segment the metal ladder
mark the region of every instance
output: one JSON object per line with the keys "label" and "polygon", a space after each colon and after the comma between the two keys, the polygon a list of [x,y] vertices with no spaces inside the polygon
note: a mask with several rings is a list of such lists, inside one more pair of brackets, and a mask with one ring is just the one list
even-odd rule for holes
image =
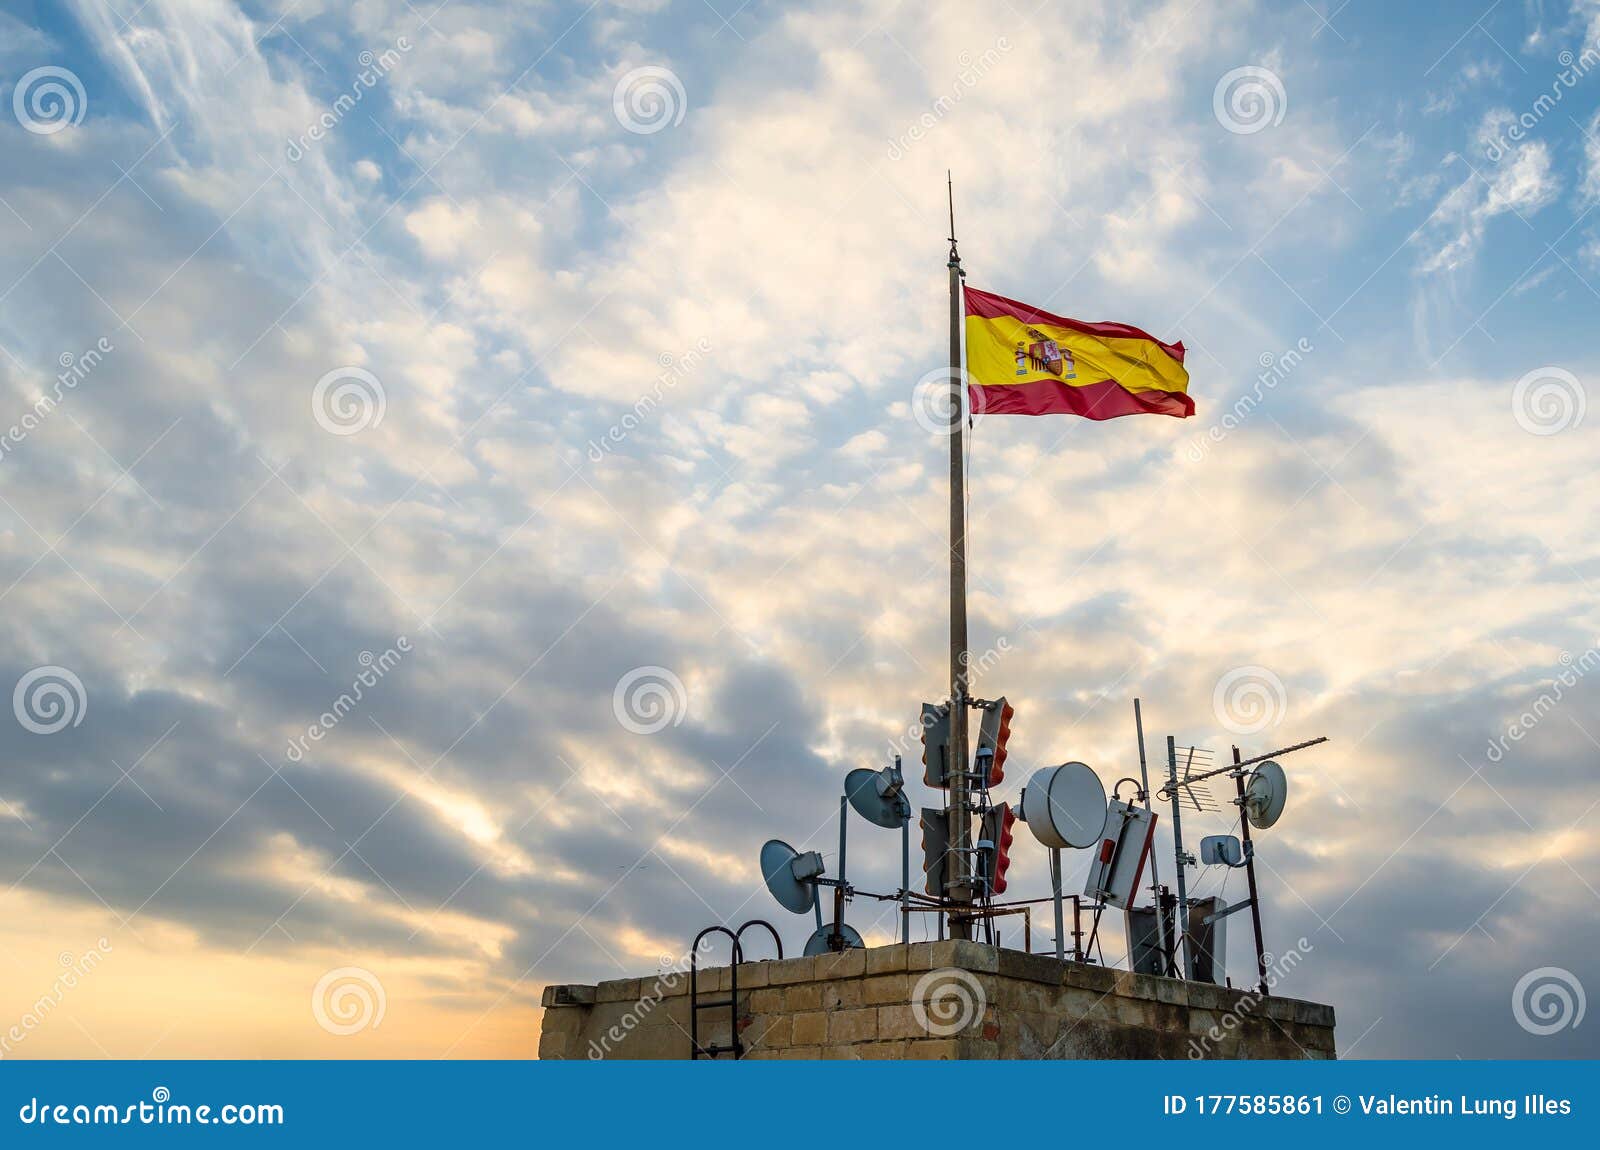
{"label": "metal ladder", "polygon": [[[735,1060],[743,1058],[744,1046],[739,1033],[737,975],[739,965],[744,962],[741,935],[752,926],[764,927],[773,937],[779,961],[784,957],[781,939],[773,926],[765,920],[751,919],[734,931],[720,924],[707,927],[696,935],[690,951],[690,1017],[691,1059],[707,1058],[714,1059],[723,1053],[732,1053]],[[732,942],[728,997],[701,1002],[698,987],[698,956],[702,940],[712,933],[726,934]],[[723,1046],[713,1042],[703,1047],[700,1042],[698,1018],[702,1010],[725,1008],[729,1010],[731,1045]]]}

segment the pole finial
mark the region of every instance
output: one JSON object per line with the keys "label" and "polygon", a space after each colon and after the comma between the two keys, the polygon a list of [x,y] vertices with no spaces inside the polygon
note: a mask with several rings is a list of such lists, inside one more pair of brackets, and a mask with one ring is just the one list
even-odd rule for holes
{"label": "pole finial", "polygon": [[960,261],[957,244],[954,220],[953,197],[953,175],[947,168],[947,191],[949,211],[950,232],[949,236],[950,250],[947,266],[959,267]]}

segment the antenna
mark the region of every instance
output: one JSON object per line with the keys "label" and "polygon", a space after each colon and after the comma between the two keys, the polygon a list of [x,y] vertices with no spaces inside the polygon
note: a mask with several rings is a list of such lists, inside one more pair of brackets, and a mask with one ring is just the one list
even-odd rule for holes
{"label": "antenna", "polygon": [[806,914],[812,910],[817,900],[816,881],[824,872],[823,860],[819,852],[809,852],[802,854],[782,840],[774,839],[764,843],[760,853],[761,867],[766,887],[781,907],[797,914]]}
{"label": "antenna", "polygon": [[1075,761],[1035,771],[1022,791],[1018,814],[1038,841],[1049,849],[1057,961],[1065,960],[1061,850],[1065,848],[1081,849],[1099,843],[1107,821],[1108,807],[1105,789],[1097,774],[1084,763]]}
{"label": "antenna", "polygon": [[1095,845],[1100,839],[1107,820],[1107,796],[1102,782],[1092,769],[1082,762],[1069,762],[1056,767],[1044,768],[1034,773],[1023,790],[1021,799],[1022,817],[1037,841],[1053,849],[1071,848],[1080,849]]}
{"label": "antenna", "polygon": [[910,800],[904,793],[904,780],[900,756],[896,755],[894,764],[876,772],[866,767],[853,770],[845,777],[845,794],[852,808],[870,823],[888,829],[899,827],[902,833],[902,882],[899,894],[901,909],[902,942],[910,943],[909,824],[912,812]]}
{"label": "antenna", "polygon": [[1244,788],[1243,812],[1251,825],[1259,829],[1268,829],[1274,825],[1283,812],[1287,795],[1287,780],[1282,767],[1274,761],[1264,760],[1256,765],[1250,774]]}
{"label": "antenna", "polygon": [[879,771],[863,768],[850,771],[845,780],[845,794],[852,808],[867,821],[877,826],[892,829],[903,826],[910,820],[911,804],[903,792],[904,782],[898,757],[896,763]]}

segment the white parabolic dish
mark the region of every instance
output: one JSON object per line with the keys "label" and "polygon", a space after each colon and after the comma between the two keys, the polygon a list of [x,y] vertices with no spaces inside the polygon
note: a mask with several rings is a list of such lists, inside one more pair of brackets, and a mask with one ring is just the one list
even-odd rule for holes
{"label": "white parabolic dish", "polygon": [[1091,768],[1079,761],[1035,771],[1024,789],[1022,804],[1025,821],[1035,838],[1048,848],[1086,848],[1099,842],[1105,827],[1108,805],[1104,786]]}

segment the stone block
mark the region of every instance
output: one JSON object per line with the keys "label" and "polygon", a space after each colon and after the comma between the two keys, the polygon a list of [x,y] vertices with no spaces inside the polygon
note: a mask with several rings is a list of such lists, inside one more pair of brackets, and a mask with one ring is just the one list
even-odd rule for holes
{"label": "stone block", "polygon": [[642,982],[639,978],[605,981],[596,986],[596,1003],[634,1003],[640,999]]}
{"label": "stone block", "polygon": [[751,1048],[773,1048],[793,1045],[793,1027],[796,1017],[785,1013],[753,1019],[750,1026],[744,1032],[743,1039]]}
{"label": "stone block", "polygon": [[814,976],[819,979],[840,980],[859,978],[865,973],[866,949],[851,949],[836,953],[828,953],[815,956],[816,962]]}
{"label": "stone block", "polygon": [[784,993],[784,1009],[793,1012],[822,1009],[823,984],[813,982],[787,986]]}
{"label": "stone block", "polygon": [[961,1042],[953,1038],[925,1038],[906,1043],[906,1057],[921,1060],[955,1060],[961,1057]]}
{"label": "stone block", "polygon": [[1164,977],[1152,977],[1150,980],[1153,985],[1154,997],[1156,1001],[1177,1006],[1186,1006],[1190,1005],[1189,984],[1179,979]]}
{"label": "stone block", "polygon": [[909,1004],[878,1007],[877,1013],[877,1026],[878,1036],[882,1039],[921,1039],[929,1037],[928,1032],[916,1018],[912,1008]]}
{"label": "stone block", "polygon": [[873,1008],[828,1011],[828,1040],[830,1044],[862,1042],[877,1039],[877,1010]]}
{"label": "stone block", "polygon": [[880,1041],[863,1044],[858,1047],[859,1055],[862,1059],[885,1060],[894,1060],[906,1058],[907,1043],[903,1041]]}
{"label": "stone block", "polygon": [[868,1005],[880,1005],[910,1002],[912,994],[913,981],[907,973],[869,978],[862,983],[862,1003]]}
{"label": "stone block", "polygon": [[740,989],[754,989],[770,986],[770,964],[766,962],[743,963],[737,969],[737,981]]}
{"label": "stone block", "polygon": [[907,971],[910,946],[900,944],[887,946],[872,948],[865,951],[866,974],[873,975]]}
{"label": "stone block", "polygon": [[944,940],[931,944],[928,969],[958,968],[976,972],[995,972],[998,967],[998,952],[993,948],[969,940]]}
{"label": "stone block", "polygon": [[545,1008],[591,1005],[596,1001],[596,987],[591,985],[575,984],[550,984],[543,989],[540,1002]]}
{"label": "stone block", "polygon": [[796,1046],[820,1046],[827,1040],[828,1028],[828,1015],[819,1011],[793,1015],[791,1042]]}
{"label": "stone block", "polygon": [[1334,1030],[1336,1024],[1335,1009],[1329,1005],[1299,1000],[1288,1000],[1294,1002],[1295,1010],[1294,1021],[1305,1025],[1327,1028],[1330,1032]]}
{"label": "stone block", "polygon": [[[750,1010],[757,1014],[769,1014],[783,1010],[785,997],[787,992],[784,988],[767,987],[753,990],[749,997]],[[743,988],[741,984],[741,998]]]}
{"label": "stone block", "polygon": [[813,980],[815,969],[815,956],[803,956],[770,963],[768,975],[769,984],[775,986],[809,982]]}
{"label": "stone block", "polygon": [[1106,968],[1087,964],[1067,963],[1062,972],[1062,986],[1085,989],[1104,994],[1112,992],[1115,987],[1114,972]]}
{"label": "stone block", "polygon": [[1053,986],[1060,984],[1064,965],[1051,956],[1028,954],[1024,952],[1011,950],[998,950],[996,972],[1003,977],[1043,983]]}
{"label": "stone block", "polygon": [[862,1006],[863,1000],[863,985],[860,978],[844,980],[820,980],[817,984],[821,989],[821,1005],[824,1010],[837,1010]]}

